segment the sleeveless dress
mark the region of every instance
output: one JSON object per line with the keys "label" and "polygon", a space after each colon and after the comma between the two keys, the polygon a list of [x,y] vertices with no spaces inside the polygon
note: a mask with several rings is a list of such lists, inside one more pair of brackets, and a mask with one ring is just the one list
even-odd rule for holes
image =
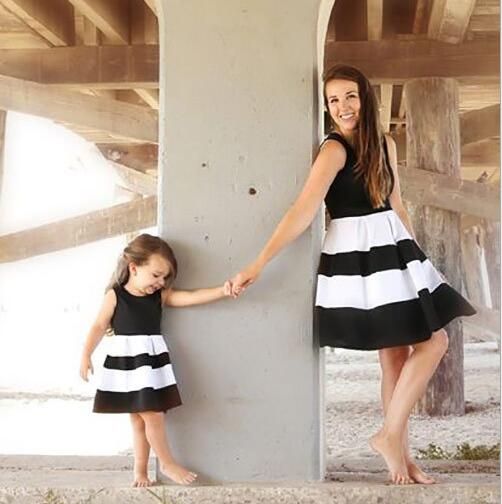
{"label": "sleeveless dress", "polygon": [[[333,181],[324,200],[331,218],[324,241],[318,270],[315,315],[320,346],[367,350],[415,344],[429,339],[432,332],[440,329],[458,316],[475,314],[475,310],[465,299],[444,280],[411,236],[387,200],[382,208],[373,208],[361,177],[356,177],[354,169],[357,160],[355,151],[341,135],[332,132],[325,140],[336,140],[345,147],[347,154],[346,162]],[[386,165],[394,182],[393,172],[389,164],[387,148],[384,140],[384,150]]]}
{"label": "sleeveless dress", "polygon": [[114,286],[117,302],[111,325],[115,334],[109,339],[110,346],[105,361],[95,397],[93,411],[100,413],[129,413],[147,411],[165,411],[180,405],[181,401],[166,344],[160,330],[162,307],[161,294],[160,290],[146,296],[136,296],[130,293],[122,286]]}

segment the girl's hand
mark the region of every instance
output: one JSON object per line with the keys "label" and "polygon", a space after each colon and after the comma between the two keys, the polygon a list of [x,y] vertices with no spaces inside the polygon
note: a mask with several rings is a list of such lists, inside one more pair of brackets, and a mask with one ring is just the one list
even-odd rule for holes
{"label": "girl's hand", "polygon": [[262,267],[255,261],[249,265],[243,270],[231,279],[232,289],[232,295],[235,297],[239,296],[246,288],[256,281],[261,273]]}
{"label": "girl's hand", "polygon": [[94,374],[94,371],[91,359],[89,356],[83,356],[81,360],[80,371],[80,376],[84,381],[88,381],[88,373],[90,369],[91,374]]}
{"label": "girl's hand", "polygon": [[223,295],[226,297],[232,296],[235,297],[232,293],[232,284],[231,284],[230,280],[226,280],[223,286]]}

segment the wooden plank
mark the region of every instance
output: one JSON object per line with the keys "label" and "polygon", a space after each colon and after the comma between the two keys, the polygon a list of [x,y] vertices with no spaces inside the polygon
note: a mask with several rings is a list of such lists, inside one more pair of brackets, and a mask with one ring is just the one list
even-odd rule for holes
{"label": "wooden plank", "polygon": [[413,78],[434,76],[439,77],[453,77],[465,82],[473,82],[479,85],[481,80],[494,80],[498,81],[500,64],[499,57],[499,41],[477,41],[458,45],[454,45],[441,42],[424,40],[414,41],[403,41],[384,40],[378,41],[334,42],[326,44],[325,58],[327,67],[339,62],[350,64],[358,68],[375,83],[382,82],[402,83]]}
{"label": "wooden plank", "polygon": [[142,45],[140,46],[84,46],[47,49],[6,49],[0,50],[0,74],[41,83],[75,88],[84,87],[111,89],[140,89],[158,88],[159,54],[159,47],[155,45]]}
{"label": "wooden plank", "polygon": [[479,110],[475,110],[463,113],[460,117],[460,125],[461,145],[465,145],[492,137],[500,137],[500,105],[496,104]]}
{"label": "wooden plank", "polygon": [[425,32],[426,22],[428,10],[428,0],[417,0],[414,18],[413,23],[412,34],[417,35]]}
{"label": "wooden plank", "polygon": [[80,93],[50,88],[46,86],[9,77],[0,76],[0,109],[16,111],[48,118],[57,121],[89,127],[94,129],[113,133],[121,137],[156,143],[158,142],[158,114],[154,111],[147,108],[97,97],[89,96]]}
{"label": "wooden plank", "polygon": [[156,173],[158,161],[158,145],[152,144],[124,145],[112,143],[102,144],[97,146],[100,151],[105,158],[114,161],[131,168],[146,173]]}
{"label": "wooden plank", "polygon": [[128,44],[130,40],[130,32],[129,11],[128,6],[124,6],[123,0],[69,0],[70,3],[98,27],[101,32],[106,35],[111,42]]}
{"label": "wooden plank", "polygon": [[73,6],[65,0],[53,0],[49,1],[31,0],[0,0],[0,3],[7,9],[16,15],[32,29],[53,45],[58,46],[71,45],[75,44],[75,35],[74,12]]}
{"label": "wooden plank", "polygon": [[472,14],[477,0],[434,0],[428,26],[428,34],[430,38],[450,43],[457,44],[463,40]]}
{"label": "wooden plank", "polygon": [[146,89],[135,89],[135,91],[142,100],[148,104],[151,108],[155,110],[159,110],[159,94],[158,90]]}
{"label": "wooden plank", "polygon": [[500,222],[500,193],[498,188],[490,185],[463,180],[450,176],[423,170],[405,167],[399,167],[399,174],[404,199],[416,204],[432,206],[451,211],[480,217]]}
{"label": "wooden plank", "polygon": [[383,10],[384,0],[368,0],[367,3],[367,12],[368,34],[368,40],[382,40],[383,24]]}
{"label": "wooden plank", "polygon": [[392,101],[393,85],[384,83],[380,85],[380,99],[381,105],[380,118],[382,126],[384,132],[390,132],[390,127],[391,115]]}
{"label": "wooden plank", "polygon": [[2,196],[4,165],[5,139],[6,127],[7,112],[4,111],[0,111],[0,200]]}
{"label": "wooden plank", "polygon": [[159,43],[158,20],[154,13],[149,9],[143,0],[130,0],[131,26],[131,44],[137,45],[146,44],[153,44],[157,45]]}
{"label": "wooden plank", "polygon": [[147,196],[153,196],[157,194],[157,177],[135,170],[119,163],[110,160],[109,163],[114,169],[120,179],[122,186],[135,193]]}
{"label": "wooden plank", "polygon": [[0,263],[12,262],[39,255],[79,246],[88,243],[144,229],[155,225],[157,218],[157,196],[151,196],[130,202],[34,228],[6,235],[0,236]]}
{"label": "wooden plank", "polygon": [[144,0],[146,4],[156,16],[158,15],[156,7],[156,4],[155,0]]}

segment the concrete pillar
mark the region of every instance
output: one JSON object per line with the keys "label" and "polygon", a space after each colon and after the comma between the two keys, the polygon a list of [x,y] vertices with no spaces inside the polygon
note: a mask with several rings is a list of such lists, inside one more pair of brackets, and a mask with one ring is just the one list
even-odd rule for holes
{"label": "concrete pillar", "polygon": [[[267,0],[190,0],[166,0],[158,3],[161,44],[161,63],[159,228],[161,235],[171,242],[178,257],[180,273],[177,285],[184,288],[219,285],[253,259],[299,192],[307,176],[318,141],[317,62],[316,35],[320,0],[293,0],[286,3]],[[242,298],[195,308],[167,310],[164,326],[184,404],[167,415],[167,427],[174,453],[179,461],[211,481],[304,479],[317,480],[323,473],[322,462],[319,351],[312,327],[314,282],[320,247],[320,219],[294,244],[271,263],[259,281]]]}

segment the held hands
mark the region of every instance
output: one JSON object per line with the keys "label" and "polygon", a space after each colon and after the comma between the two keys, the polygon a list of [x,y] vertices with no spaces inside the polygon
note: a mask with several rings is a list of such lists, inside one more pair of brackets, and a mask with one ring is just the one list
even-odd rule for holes
{"label": "held hands", "polygon": [[91,359],[89,356],[83,355],[81,360],[80,369],[80,376],[84,381],[88,381],[88,373],[90,370],[91,374],[94,374],[94,371]]}
{"label": "held hands", "polygon": [[244,290],[257,280],[261,272],[262,268],[257,262],[253,262],[240,272],[231,279],[232,295],[235,298],[239,296]]}

